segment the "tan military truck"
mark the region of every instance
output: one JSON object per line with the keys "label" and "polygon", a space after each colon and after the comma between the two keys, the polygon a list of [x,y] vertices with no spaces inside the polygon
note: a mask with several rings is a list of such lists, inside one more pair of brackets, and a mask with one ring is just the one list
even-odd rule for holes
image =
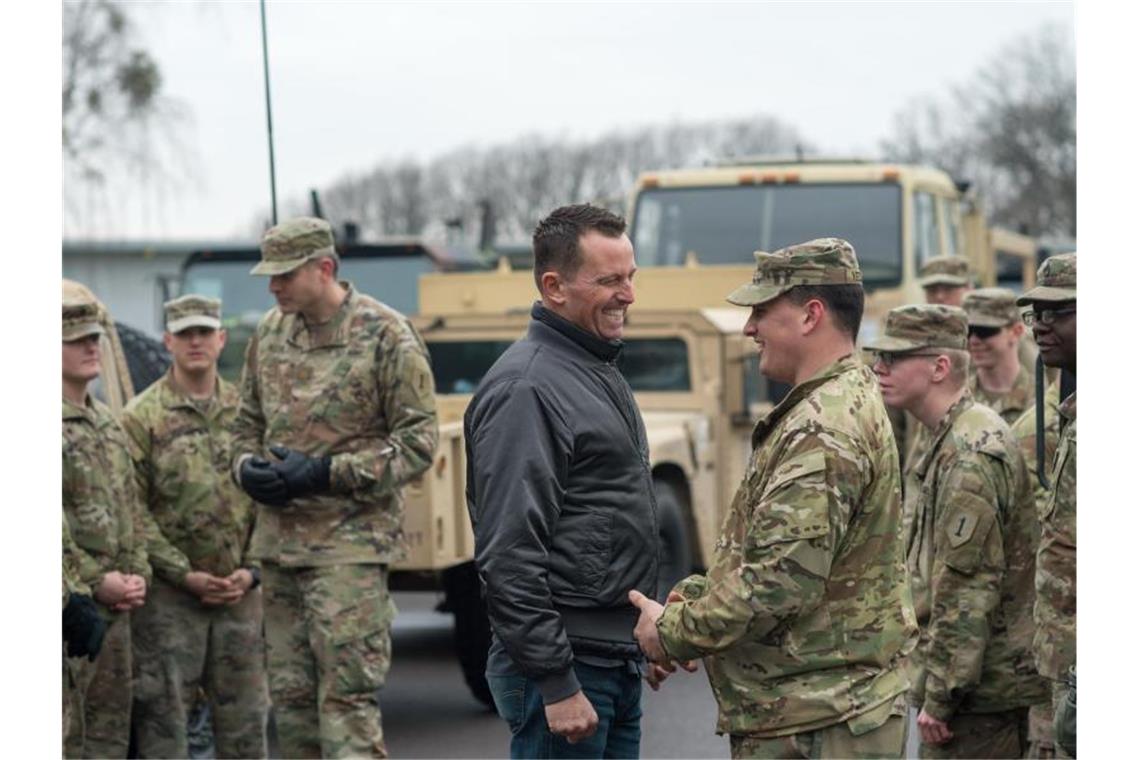
{"label": "tan military truck", "polygon": [[[631,384],[646,424],[660,512],[663,586],[708,562],[721,520],[742,475],[753,425],[788,389],[758,375],[754,346],[740,334],[748,311],[725,305],[724,295],[752,276],[754,249],[771,250],[814,237],[835,236],[852,240],[860,258],[868,296],[862,338],[876,336],[882,315],[894,306],[923,299],[916,275],[922,263],[935,255],[966,255],[983,286],[999,283],[1019,290],[1032,284],[1035,270],[1033,241],[1025,236],[988,228],[972,195],[943,172],[932,168],[849,160],[759,160],[701,169],[654,172],[640,176],[629,202],[630,235],[637,255],[636,304],[630,309],[621,368]],[[536,294],[531,270],[512,270],[505,260],[496,271],[421,275],[419,327],[431,352],[440,412],[441,441],[432,470],[409,490],[405,526],[412,550],[397,568],[394,584],[431,589],[440,570],[448,608],[456,614],[456,647],[468,682],[478,697],[488,699],[482,676],[488,633],[473,563],[473,540],[464,497],[465,466],[461,419],[473,391],[502,351],[523,333]]]}

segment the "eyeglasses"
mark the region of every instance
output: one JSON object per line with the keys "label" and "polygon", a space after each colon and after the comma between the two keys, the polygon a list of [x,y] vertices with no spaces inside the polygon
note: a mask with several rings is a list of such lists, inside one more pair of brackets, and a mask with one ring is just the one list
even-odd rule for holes
{"label": "eyeglasses", "polygon": [[977,325],[970,325],[968,328],[968,335],[977,337],[982,340],[986,340],[995,336],[1001,332],[1002,328],[998,327]]}
{"label": "eyeglasses", "polygon": [[935,358],[941,355],[936,353],[911,353],[870,351],[873,363],[881,363],[888,368],[892,367],[897,363],[908,358],[922,357]]}
{"label": "eyeglasses", "polygon": [[1032,327],[1038,323],[1045,325],[1052,325],[1061,317],[1071,314],[1076,314],[1077,308],[1075,307],[1061,309],[1045,309],[1038,311],[1027,311],[1022,314],[1022,320],[1027,326]]}

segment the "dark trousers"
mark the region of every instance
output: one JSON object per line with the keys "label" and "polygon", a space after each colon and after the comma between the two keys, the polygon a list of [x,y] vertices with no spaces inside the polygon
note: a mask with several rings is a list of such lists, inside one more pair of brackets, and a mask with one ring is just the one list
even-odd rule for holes
{"label": "dark trousers", "polygon": [[585,695],[591,703],[599,719],[597,730],[593,736],[573,744],[549,731],[541,696],[534,681],[522,675],[487,675],[488,681],[499,715],[508,723],[512,736],[510,750],[510,758],[638,758],[640,749],[641,679],[634,669],[625,667],[599,667],[576,663],[574,669]]}

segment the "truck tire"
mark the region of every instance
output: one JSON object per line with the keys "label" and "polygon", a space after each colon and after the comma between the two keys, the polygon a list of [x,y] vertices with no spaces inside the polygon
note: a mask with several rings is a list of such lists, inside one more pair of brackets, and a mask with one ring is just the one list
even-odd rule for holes
{"label": "truck tire", "polygon": [[494,702],[485,675],[488,653],[491,642],[491,633],[481,587],[474,562],[467,562],[442,571],[442,579],[446,597],[443,608],[452,612],[454,616],[454,648],[466,683],[473,696],[484,705],[493,710]]}
{"label": "truck tire", "polygon": [[693,564],[692,544],[690,538],[683,503],[674,486],[664,480],[654,479],[654,489],[656,495],[660,549],[658,572],[658,601],[664,602],[669,592],[677,582],[690,574]]}
{"label": "truck tire", "polygon": [[136,394],[147,388],[156,380],[164,375],[172,361],[169,353],[161,342],[132,327],[116,322],[115,326],[123,349],[131,378]]}

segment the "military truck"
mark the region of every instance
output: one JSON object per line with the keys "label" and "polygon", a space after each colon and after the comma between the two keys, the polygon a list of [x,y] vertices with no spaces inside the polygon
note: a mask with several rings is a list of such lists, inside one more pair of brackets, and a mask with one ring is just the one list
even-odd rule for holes
{"label": "military truck", "polygon": [[[859,255],[868,297],[861,339],[876,336],[882,317],[891,307],[923,299],[916,275],[923,262],[937,255],[967,256],[982,285],[1003,284],[1016,290],[1033,285],[1035,242],[1023,235],[987,227],[970,188],[933,168],[845,159],[757,159],[706,168],[645,173],[638,180],[629,200],[629,230],[639,264],[635,305],[629,310],[621,368],[633,388],[647,427],[652,469],[661,512],[662,586],[707,565],[721,520],[745,468],[752,427],[789,389],[759,376],[755,348],[741,334],[748,310],[725,306],[724,295],[752,277],[754,249],[771,250],[815,237],[834,236],[850,239]],[[464,498],[465,463],[460,419],[480,379],[506,347],[523,333],[536,294],[531,271],[504,260],[496,271],[420,276],[420,316],[415,320],[432,354],[441,424],[441,441],[432,470],[408,491],[405,525],[412,551],[397,569],[429,589],[434,571],[441,571],[448,606],[456,615],[456,645],[466,679],[477,696],[486,697],[483,676],[488,634],[473,564],[473,541]]]}

